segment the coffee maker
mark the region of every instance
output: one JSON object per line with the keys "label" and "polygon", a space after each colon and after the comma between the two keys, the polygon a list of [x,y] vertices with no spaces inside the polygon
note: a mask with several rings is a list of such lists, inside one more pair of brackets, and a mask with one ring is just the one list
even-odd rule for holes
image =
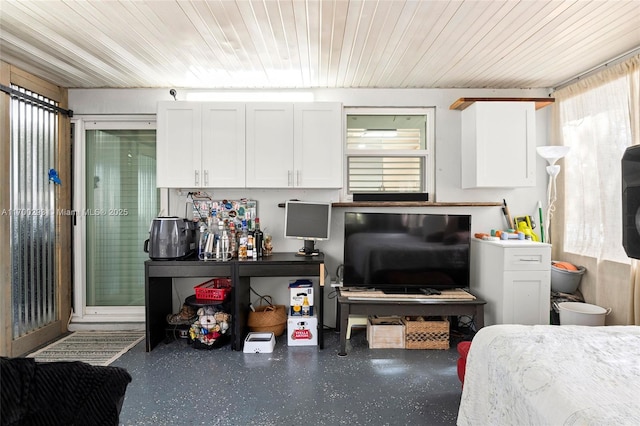
{"label": "coffee maker", "polygon": [[149,239],[145,240],[144,245],[144,251],[148,253],[151,260],[167,260],[182,259],[190,256],[196,251],[196,228],[195,223],[184,218],[172,217],[156,217],[151,223]]}

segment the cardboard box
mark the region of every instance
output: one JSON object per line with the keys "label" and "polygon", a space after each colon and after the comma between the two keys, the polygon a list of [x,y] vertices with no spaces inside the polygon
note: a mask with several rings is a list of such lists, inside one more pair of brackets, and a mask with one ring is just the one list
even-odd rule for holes
{"label": "cardboard box", "polygon": [[250,332],[246,337],[244,342],[243,353],[272,353],[274,349],[275,345],[275,337],[274,333]]}
{"label": "cardboard box", "polygon": [[405,348],[405,326],[401,317],[389,316],[391,317],[369,317],[367,324],[367,340],[369,344],[369,348]]}
{"label": "cardboard box", "polygon": [[289,317],[287,323],[287,328],[288,346],[310,346],[318,344],[318,321],[316,316],[306,317],[295,316],[293,317]]}
{"label": "cardboard box", "polygon": [[[313,296],[314,292],[312,280],[304,279],[298,279],[300,280],[293,281],[289,283],[290,303],[289,316],[313,316],[314,310],[313,311],[314,300]],[[305,304],[305,297],[308,304],[308,313]]]}

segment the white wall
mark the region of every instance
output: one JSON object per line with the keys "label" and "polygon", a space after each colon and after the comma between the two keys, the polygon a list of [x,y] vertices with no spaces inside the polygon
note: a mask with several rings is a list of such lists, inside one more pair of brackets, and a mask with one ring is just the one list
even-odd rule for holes
{"label": "white wall", "polygon": [[[539,157],[537,161],[537,186],[530,188],[500,189],[461,189],[461,111],[449,110],[449,106],[459,97],[547,97],[548,92],[543,90],[444,89],[317,89],[304,91],[310,93],[315,101],[339,101],[346,107],[436,107],[436,141],[435,145],[436,163],[436,200],[440,202],[500,202],[506,198],[512,216],[529,215],[535,216],[537,202],[546,200],[547,176],[545,170],[546,162]],[[155,114],[157,101],[172,100],[168,89],[69,89],[69,108],[73,110],[75,116],[109,114]],[[273,190],[229,190],[212,188],[206,192],[216,199],[250,198],[258,201],[258,212],[263,228],[274,235],[274,251],[296,251],[300,246],[299,241],[283,239],[284,210],[277,205],[288,199],[339,201],[340,195],[339,190],[305,190],[295,189]],[[383,211],[412,211],[472,214],[472,232],[483,232],[504,228],[505,222],[500,207],[432,207],[428,208],[387,208]],[[342,260],[343,215],[347,208],[334,208],[330,241],[317,243],[327,258],[327,268],[332,277]],[[271,278],[254,279],[253,285],[260,293],[273,295],[277,303],[286,304],[288,278],[281,279]],[[537,146],[549,145],[551,106],[536,111]],[[184,216],[186,196],[175,191],[168,190],[169,210],[165,214]],[[174,304],[178,306],[192,291],[193,281],[177,283]],[[335,300],[327,300],[325,325],[333,326],[335,317]],[[178,89],[178,99],[185,99],[192,91]],[[508,152],[505,157],[496,161],[496,167],[500,167],[500,161],[508,161]],[[348,210],[375,211],[374,207]],[[262,91],[253,91],[257,94],[274,92]]]}

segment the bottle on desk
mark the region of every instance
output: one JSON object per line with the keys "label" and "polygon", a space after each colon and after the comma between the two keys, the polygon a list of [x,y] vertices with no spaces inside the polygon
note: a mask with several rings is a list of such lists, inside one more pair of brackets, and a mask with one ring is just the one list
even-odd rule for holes
{"label": "bottle on desk", "polygon": [[223,255],[222,254],[222,249],[221,236],[223,228],[222,223],[222,221],[218,221],[218,226],[217,224],[218,230],[215,240],[215,259],[218,260],[222,260]]}
{"label": "bottle on desk", "polygon": [[221,235],[220,238],[220,250],[221,256],[219,260],[226,261],[230,259],[231,255],[229,235],[228,234],[223,220],[219,220],[219,227]]}
{"label": "bottle on desk", "polygon": [[238,259],[247,259],[247,225],[246,220],[242,220],[242,228],[237,232],[238,250]]}
{"label": "bottle on desk", "polygon": [[206,260],[206,256],[205,254],[206,250],[206,246],[208,235],[208,230],[207,226],[203,221],[202,223],[201,221],[199,230],[200,234],[199,244],[198,249],[198,256],[200,260]]}
{"label": "bottle on desk", "polygon": [[251,259],[255,257],[254,254],[255,254],[254,247],[254,238],[251,232],[251,231],[248,232],[247,241],[247,258]]}
{"label": "bottle on desk", "polygon": [[208,260],[214,260],[217,241],[216,242],[217,236],[214,230],[213,222],[210,216],[207,221],[207,228],[205,232],[203,255],[202,254],[201,260],[207,261]]}
{"label": "bottle on desk", "polygon": [[260,223],[259,218],[255,219],[254,243],[255,257],[259,258],[263,257],[263,243],[264,235],[260,228]]}
{"label": "bottle on desk", "polygon": [[231,255],[232,258],[236,258],[238,253],[237,252],[237,239],[236,234],[235,225],[232,220],[229,224],[229,244]]}

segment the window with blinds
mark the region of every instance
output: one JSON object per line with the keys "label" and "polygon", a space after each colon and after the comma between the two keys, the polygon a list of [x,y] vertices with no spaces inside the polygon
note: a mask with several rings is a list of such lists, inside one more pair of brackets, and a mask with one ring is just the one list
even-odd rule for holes
{"label": "window with blinds", "polygon": [[384,192],[405,193],[433,193],[433,179],[429,177],[433,170],[432,162],[433,142],[433,109],[408,110],[378,109],[372,111],[358,109],[353,111],[347,110],[347,133],[346,140],[347,188],[348,194]]}

